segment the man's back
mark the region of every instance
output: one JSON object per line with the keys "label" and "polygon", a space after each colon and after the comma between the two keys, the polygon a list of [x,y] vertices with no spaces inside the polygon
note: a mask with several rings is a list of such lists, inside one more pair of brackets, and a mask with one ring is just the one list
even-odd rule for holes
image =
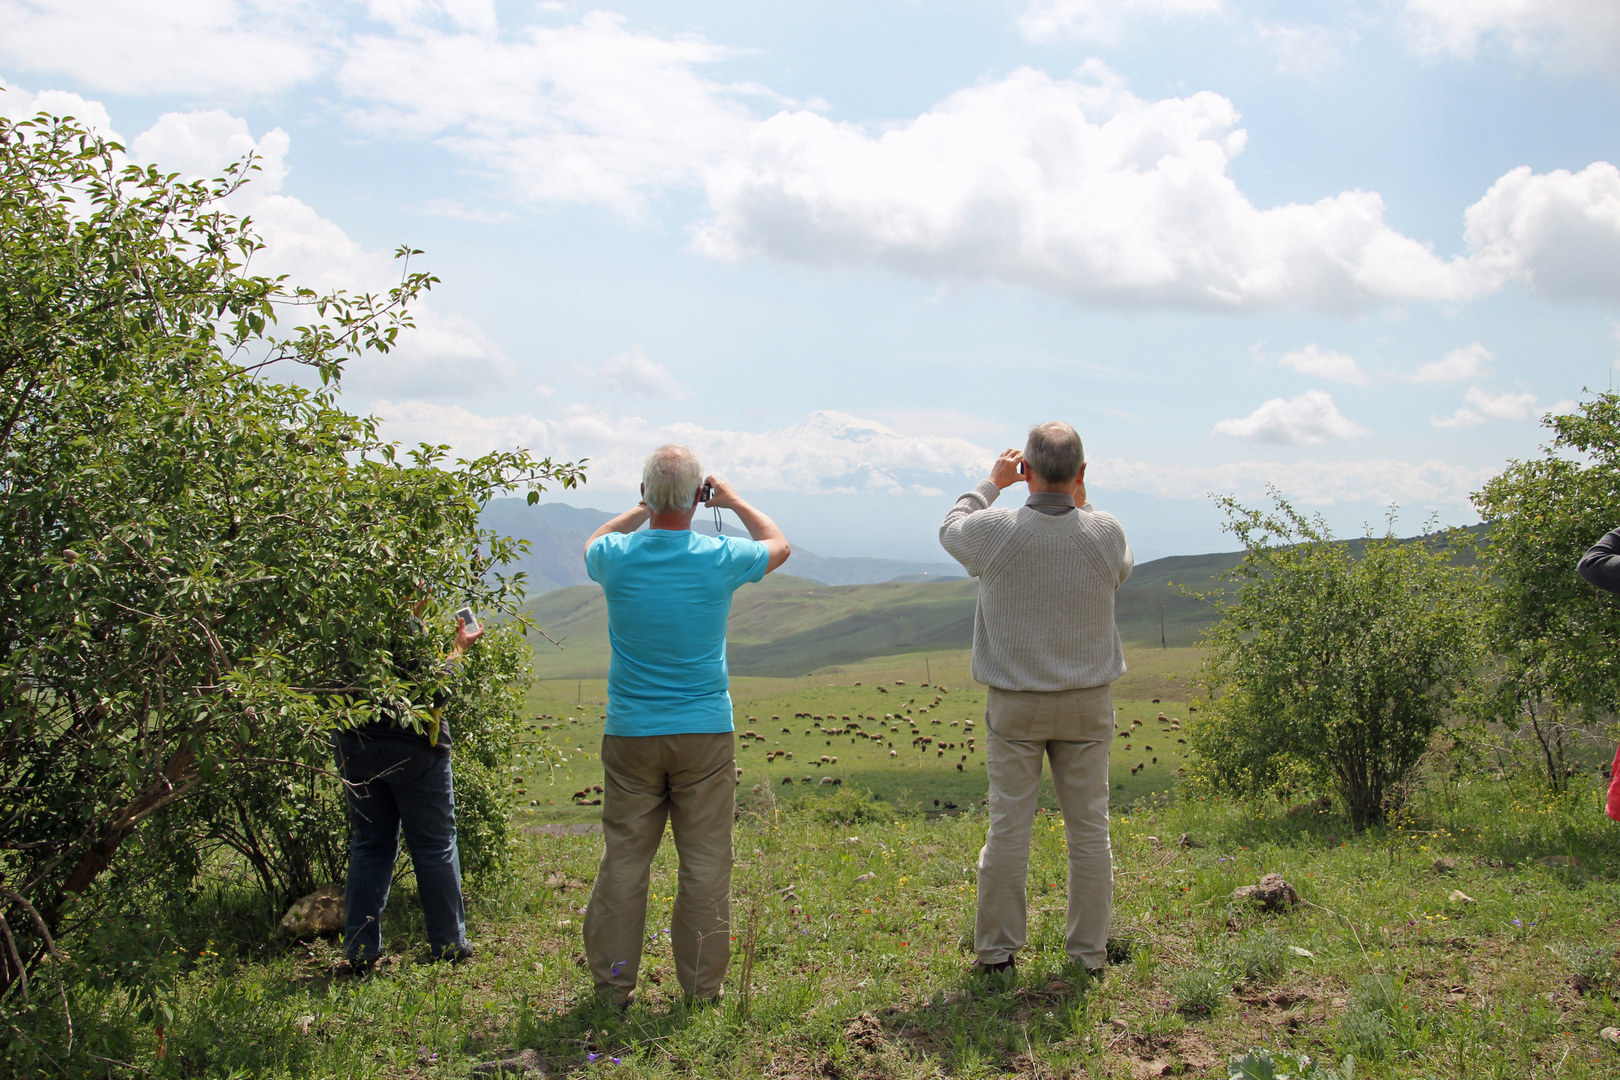
{"label": "man's back", "polygon": [[742,584],[763,578],[769,557],[764,545],[751,540],[703,536],[688,530],[647,530],[631,533],[609,533],[594,540],[586,554],[587,572],[602,585],[607,602],[612,653],[608,689],[609,705],[605,734],[641,736],[681,732],[719,732],[733,730],[724,637],[734,590]]}
{"label": "man's back", "polygon": [[989,508],[999,491],[989,480],[961,498],[942,524],[940,539],[946,550],[980,581],[973,647],[973,675],[977,681],[1006,690],[1055,691],[1104,685],[1119,677],[1125,669],[1122,647],[1114,619],[1114,593],[1131,571],[1134,560],[1119,522],[1109,514],[1086,507],[1036,506]]}

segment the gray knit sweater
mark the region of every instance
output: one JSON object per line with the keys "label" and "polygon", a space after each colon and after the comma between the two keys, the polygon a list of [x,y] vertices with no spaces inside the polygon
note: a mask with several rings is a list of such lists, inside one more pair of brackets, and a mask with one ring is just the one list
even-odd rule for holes
{"label": "gray knit sweater", "polygon": [[942,546],[980,582],[974,629],[972,674],[977,681],[1002,689],[1020,691],[1054,691],[1098,686],[1112,682],[1125,672],[1123,651],[1114,616],[1114,594],[1133,569],[1134,559],[1118,520],[1090,506],[1055,514],[1048,507],[990,508],[1000,491],[987,479],[958,500],[939,530]]}

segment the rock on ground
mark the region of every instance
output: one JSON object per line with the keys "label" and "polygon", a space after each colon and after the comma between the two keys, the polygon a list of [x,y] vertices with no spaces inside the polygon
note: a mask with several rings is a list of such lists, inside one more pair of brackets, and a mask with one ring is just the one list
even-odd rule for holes
{"label": "rock on ground", "polygon": [[488,1076],[543,1077],[547,1075],[544,1065],[536,1051],[530,1047],[519,1051],[504,1051],[499,1058],[477,1064],[471,1070],[474,1076]]}
{"label": "rock on ground", "polygon": [[278,934],[285,937],[300,939],[339,933],[344,928],[345,910],[344,885],[333,884],[322,887],[294,902],[283,917],[278,927]]}
{"label": "rock on ground", "polygon": [[1257,903],[1264,912],[1279,912],[1297,906],[1300,901],[1296,889],[1278,874],[1270,873],[1263,876],[1256,885],[1242,886],[1234,890],[1231,896],[1232,901],[1237,903],[1250,902]]}

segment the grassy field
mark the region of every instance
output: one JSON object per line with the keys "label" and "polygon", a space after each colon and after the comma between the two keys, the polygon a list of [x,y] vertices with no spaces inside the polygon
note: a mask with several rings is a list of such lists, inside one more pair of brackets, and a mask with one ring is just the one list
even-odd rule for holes
{"label": "grassy field", "polygon": [[[975,857],[986,823],[977,808],[938,817],[907,815],[849,789],[783,803],[771,788],[747,800],[737,827],[733,966],[723,1007],[690,1011],[680,1003],[668,948],[654,931],[667,925],[677,868],[667,843],[653,865],[650,948],[636,1005],[622,1016],[595,1004],[580,959],[580,915],[602,846],[599,835],[526,835],[512,882],[475,887],[469,917],[476,958],[461,967],[414,964],[423,940],[408,877],[397,888],[384,932],[390,960],[364,983],[334,979],[334,943],[274,944],[256,897],[226,883],[146,913],[174,976],[157,1015],[140,996],[84,981],[67,988],[79,1022],[70,1051],[60,1030],[24,1034],[51,1054],[27,1060],[28,1044],[13,1036],[0,1063],[10,1076],[467,1078],[478,1063],[525,1050],[548,1077],[809,1078],[887,1080],[1182,1076],[1225,1079],[1229,1057],[1257,1048],[1326,1060],[1339,1078],[1598,1078],[1618,1075],[1620,1056],[1598,1033],[1620,1019],[1611,946],[1620,930],[1620,841],[1590,788],[1554,799],[1521,782],[1478,777],[1454,783],[1434,776],[1399,824],[1355,834],[1328,808],[1147,799],[1113,818],[1116,892],[1109,973],[1094,985],[1062,957],[1065,854],[1060,820],[1043,815],[1035,830],[1030,876],[1030,943],[1012,980],[985,983],[970,976]],[[1275,871],[1299,889],[1301,905],[1272,915],[1232,901],[1231,891]]]}
{"label": "grassy field", "polygon": [[[1620,1022],[1620,828],[1602,817],[1598,781],[1587,772],[1564,797],[1546,795],[1531,772],[1457,769],[1437,758],[1399,820],[1358,833],[1327,803],[1203,801],[1174,786],[1185,748],[1168,719],[1187,720],[1196,650],[1130,650],[1130,671],[1116,687],[1120,731],[1113,747],[1115,898],[1107,976],[1095,983],[1062,956],[1066,857],[1061,819],[1046,804],[1035,826],[1029,881],[1030,943],[1013,978],[988,982],[970,975],[976,855],[985,833],[982,751],[965,747],[982,732],[983,697],[960,650],[872,659],[795,678],[735,679],[741,743],[732,969],[723,1006],[692,1011],[681,1003],[666,938],[677,868],[670,843],[654,860],[648,948],[636,1004],[622,1016],[595,1003],[581,959],[580,920],[601,851],[601,835],[544,828],[588,824],[601,812],[570,797],[600,781],[602,680],[548,680],[533,687],[528,703],[566,759],[552,776],[532,758],[517,773],[522,826],[510,880],[470,882],[469,930],[477,955],[460,967],[419,963],[425,946],[411,878],[402,863],[384,930],[386,961],[364,982],[341,978],[335,941],[278,942],[245,872],[221,863],[191,893],[157,896],[136,925],[81,949],[116,948],[138,976],[69,978],[61,989],[77,1021],[69,1042],[49,980],[30,1008],[1,1019],[0,1076],[470,1078],[479,1064],[520,1054],[545,1077],[903,1080],[1182,1076],[1226,1080],[1230,1058],[1264,1048],[1295,1078],[1304,1054],[1323,1064],[1313,1080],[1501,1080],[1620,1077],[1620,1054],[1599,1032]],[[1231,896],[1267,873],[1283,874],[1301,897],[1298,906],[1268,914]]]}
{"label": "grassy field", "polygon": [[[742,677],[733,681],[741,791],[749,796],[766,787],[789,802],[823,786],[823,778],[874,792],[883,800],[931,814],[977,805],[987,796],[982,741],[985,690],[970,679],[968,651],[956,651],[875,658],[797,678]],[[1195,649],[1129,650],[1128,673],[1116,686],[1118,730],[1111,759],[1113,802],[1122,805],[1170,788],[1185,757],[1184,734],[1173,727],[1187,720],[1187,684],[1199,657]],[[600,748],[605,698],[605,680],[541,680],[530,693],[528,708],[548,730],[537,733],[565,751],[565,763],[552,773],[535,758],[526,759],[519,796],[527,823],[599,821],[599,808],[575,804],[573,794],[601,783]],[[1049,779],[1042,785],[1042,806],[1056,808]]]}

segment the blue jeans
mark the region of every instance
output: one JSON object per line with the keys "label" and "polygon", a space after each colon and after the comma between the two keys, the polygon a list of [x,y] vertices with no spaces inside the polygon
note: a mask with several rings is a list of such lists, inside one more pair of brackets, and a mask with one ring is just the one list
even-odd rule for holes
{"label": "blue jeans", "polygon": [[346,890],[345,951],[350,960],[375,960],[381,953],[381,918],[387,902],[398,854],[401,827],[408,843],[431,951],[435,957],[451,957],[468,948],[456,835],[451,758],[447,748],[434,748],[403,739],[363,737],[347,731],[333,735],[338,771],[345,780],[351,836]]}

